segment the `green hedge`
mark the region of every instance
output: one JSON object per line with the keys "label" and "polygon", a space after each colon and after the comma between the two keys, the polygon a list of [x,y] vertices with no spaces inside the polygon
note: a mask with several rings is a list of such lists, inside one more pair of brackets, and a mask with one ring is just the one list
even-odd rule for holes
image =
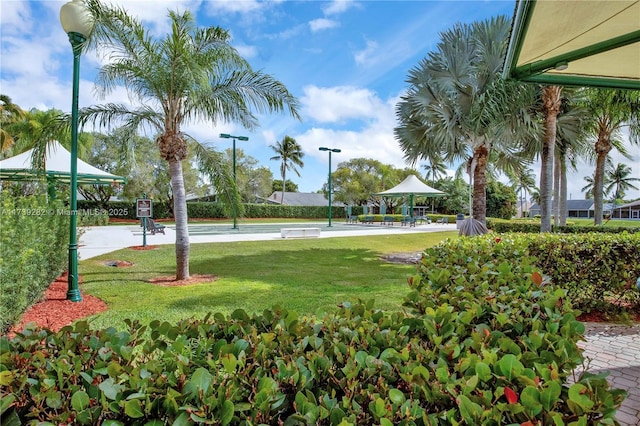
{"label": "green hedge", "polygon": [[[249,218],[300,218],[315,219],[328,217],[328,206],[287,206],[267,204],[244,204],[245,212],[244,217]],[[136,219],[135,202],[110,202],[107,209],[102,208],[98,202],[88,201],[79,201],[77,207],[81,210],[106,212],[111,219]],[[187,202],[188,218],[217,219],[226,218],[222,208],[218,203],[210,202]],[[172,211],[169,201],[153,202],[153,219],[167,219],[172,217]],[[332,206],[332,218],[346,218],[346,208],[342,206]],[[362,212],[362,207],[354,206],[351,214],[357,214]]]}
{"label": "green hedge", "polygon": [[616,411],[624,397],[624,391],[610,390],[604,374],[579,373],[575,369],[584,363],[578,344],[585,328],[577,319],[563,290],[542,280],[523,241],[499,241],[486,237],[451,240],[426,251],[415,275],[408,280],[411,290],[406,299],[407,312],[385,312],[374,309],[372,302],[344,303],[339,313],[307,318],[278,307],[250,317],[240,309],[228,317],[219,314],[174,325],[156,320],[145,326],[127,321],[127,331],[93,330],[83,321],[55,333],[29,329],[14,338],[0,337],[0,370],[2,423],[35,421],[56,424],[148,425],[209,423],[226,425],[273,424],[392,425],[613,424]]}
{"label": "green hedge", "polygon": [[575,306],[580,309],[589,311],[593,309],[620,311],[640,308],[640,293],[635,284],[640,275],[640,263],[638,259],[640,251],[640,233],[631,234],[623,232],[613,235],[606,233],[529,235],[521,237],[526,242],[529,252],[536,257],[536,265],[554,282],[568,290],[568,294]]}
{"label": "green hedge", "polygon": [[[495,232],[502,233],[510,232],[531,233],[540,233],[540,222],[535,222],[511,221],[492,218],[487,218],[486,223],[487,227]],[[602,233],[613,234],[625,232],[632,233],[640,233],[640,227],[583,226],[573,225],[558,227],[553,226],[553,232],[558,233],[573,234],[596,233]]]}
{"label": "green hedge", "polygon": [[50,284],[66,267],[68,255],[69,229],[69,216],[63,212],[67,211],[60,202],[47,203],[45,196],[32,196],[16,198],[5,192],[0,194],[0,311],[0,331],[5,332],[18,320],[24,311],[41,297],[43,292]]}

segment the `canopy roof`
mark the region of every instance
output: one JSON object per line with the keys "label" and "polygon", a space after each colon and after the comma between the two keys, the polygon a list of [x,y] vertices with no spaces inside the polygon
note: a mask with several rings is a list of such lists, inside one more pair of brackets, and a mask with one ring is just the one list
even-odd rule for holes
{"label": "canopy roof", "polygon": [[447,194],[424,184],[416,175],[409,175],[398,185],[388,190],[374,194],[377,195],[391,197],[398,197],[410,195],[432,197],[444,196]]}
{"label": "canopy roof", "polygon": [[524,81],[563,85],[589,86],[630,89],[640,89],[640,0],[588,0],[578,1],[556,0],[518,0],[504,70],[504,76]]}
{"label": "canopy roof", "polygon": [[[32,157],[33,149],[7,159],[0,161],[0,179],[16,181],[25,180],[34,180],[42,176],[41,172],[37,171],[32,168]],[[55,140],[47,149],[45,164],[47,178],[52,178],[61,182],[70,182],[70,174],[71,154]],[[88,184],[106,185],[114,183],[127,183],[126,177],[117,176],[101,170],[78,159],[77,162],[77,181],[79,185]]]}

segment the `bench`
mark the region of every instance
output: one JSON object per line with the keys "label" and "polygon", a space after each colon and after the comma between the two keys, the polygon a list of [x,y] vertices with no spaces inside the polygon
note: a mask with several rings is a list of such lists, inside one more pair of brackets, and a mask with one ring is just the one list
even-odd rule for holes
{"label": "bench", "polygon": [[153,236],[156,232],[161,233],[165,236],[165,226],[160,224],[156,222],[152,219],[147,217],[146,222],[146,226],[148,231],[149,230]]}
{"label": "bench", "polygon": [[411,227],[415,227],[416,225],[416,220],[418,219],[409,216],[405,216],[402,220],[401,222],[401,226],[404,226],[408,224]]}
{"label": "bench", "polygon": [[448,221],[448,217],[443,217],[439,219],[438,219],[436,223],[442,224],[446,224],[450,223]]}
{"label": "bench", "polygon": [[426,216],[419,216],[414,219],[421,224],[430,224],[432,223],[430,218]]}
{"label": "bench", "polygon": [[351,215],[346,218],[346,223],[357,223],[358,219],[358,216],[356,215]]}
{"label": "bench", "polygon": [[387,225],[393,226],[394,221],[394,217],[385,215],[382,220],[381,224],[383,225]]}
{"label": "bench", "polygon": [[281,238],[299,238],[316,237],[320,237],[320,228],[281,228]]}
{"label": "bench", "polygon": [[369,224],[373,224],[374,220],[374,216],[372,215],[365,215],[363,218],[362,223]]}

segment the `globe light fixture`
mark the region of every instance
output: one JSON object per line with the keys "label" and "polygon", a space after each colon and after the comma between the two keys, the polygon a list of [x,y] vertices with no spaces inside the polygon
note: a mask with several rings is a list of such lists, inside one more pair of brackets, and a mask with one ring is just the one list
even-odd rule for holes
{"label": "globe light fixture", "polygon": [[323,147],[320,147],[319,150],[324,151],[329,153],[329,162],[328,185],[328,200],[329,204],[328,215],[328,227],[332,227],[332,192],[331,159],[332,153],[340,153],[341,151],[340,149]]}
{"label": "globe light fixture", "polygon": [[78,286],[77,202],[77,164],[78,142],[78,108],[79,86],[80,60],[83,45],[90,35],[94,25],[94,21],[90,12],[81,0],[73,0],[61,6],[60,15],[60,21],[64,30],[68,35],[73,50],[73,78],[72,101],[71,134],[70,194],[70,227],[68,273],[68,289],[66,295],[67,300],[78,302],[83,301]]}

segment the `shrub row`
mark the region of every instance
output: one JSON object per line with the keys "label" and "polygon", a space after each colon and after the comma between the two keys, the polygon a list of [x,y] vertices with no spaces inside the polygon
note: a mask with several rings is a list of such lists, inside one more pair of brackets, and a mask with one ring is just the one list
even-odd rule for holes
{"label": "shrub row", "polygon": [[[540,222],[526,222],[502,220],[493,218],[487,218],[486,223],[487,227],[495,232],[502,233],[510,232],[529,233],[540,233]],[[581,226],[569,224],[567,226],[557,227],[553,226],[553,232],[569,234],[570,233],[582,234],[587,233],[604,233],[613,234],[625,232],[632,233],[640,233],[640,227],[585,226]]]}
{"label": "shrub row", "polygon": [[312,424],[449,425],[548,424],[563,425],[614,424],[615,411],[624,397],[624,391],[609,389],[605,376],[575,372],[584,362],[577,344],[585,330],[568,302],[566,291],[544,282],[524,244],[482,237],[447,242],[425,252],[416,274],[408,280],[411,288],[405,303],[410,311],[389,313],[373,309],[373,303],[344,304],[338,313],[309,318],[278,308],[251,317],[239,309],[228,317],[218,314],[199,321],[187,321],[174,325],[156,320],[145,326],[127,321],[128,331],[92,330],[82,321],[57,333],[29,329],[12,339],[0,338],[1,424],[12,421],[45,424],[159,425],[164,424]]}
{"label": "shrub row", "polygon": [[[263,204],[244,204],[244,217],[249,218],[302,218],[315,219],[328,217],[328,206],[295,206]],[[110,202],[108,209],[103,209],[98,202],[90,201],[78,201],[78,209],[92,211],[102,211],[107,213],[108,217],[118,219],[136,219],[135,202]],[[201,218],[218,219],[227,218],[223,209],[219,204],[211,202],[188,202],[187,209],[189,218]],[[153,219],[166,219],[172,217],[172,208],[168,201],[153,202]],[[332,206],[332,217],[337,218],[346,218],[346,208],[342,206]],[[354,206],[351,214],[358,214],[362,212],[362,207]]]}
{"label": "shrub row", "polygon": [[61,203],[57,202],[48,203],[44,196],[15,197],[3,191],[0,195],[0,300],[0,331],[5,332],[17,321],[26,308],[39,299],[46,288],[65,269],[68,251],[69,233],[69,216],[64,214],[65,209]]}
{"label": "shrub row", "polygon": [[528,235],[521,237],[530,253],[536,258],[535,264],[554,282],[566,289],[573,304],[579,309],[589,311],[593,309],[623,311],[627,309],[640,308],[640,292],[636,286],[636,281],[640,276],[640,263],[637,258],[640,251],[640,233],[631,234],[623,232],[615,235],[604,233],[596,233],[569,235],[563,234]]}

